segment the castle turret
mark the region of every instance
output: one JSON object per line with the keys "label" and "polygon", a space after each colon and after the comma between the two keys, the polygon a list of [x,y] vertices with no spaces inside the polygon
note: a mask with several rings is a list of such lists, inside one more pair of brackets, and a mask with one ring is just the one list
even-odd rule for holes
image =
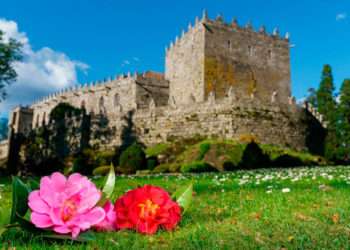
{"label": "castle turret", "polygon": [[254,95],[254,100],[258,100],[264,103],[270,103],[272,93],[276,92],[276,103],[287,103],[291,94],[290,83],[290,68],[289,35],[281,39],[278,28],[273,29],[272,34],[268,34],[263,25],[257,32],[249,21],[244,27],[239,27],[236,18],[229,24],[225,23],[221,14],[214,20],[209,19],[205,11],[201,21],[195,22],[195,26],[189,26],[188,30],[175,44],[171,43],[166,55],[166,77],[170,82],[170,96],[175,99],[176,103],[186,105],[190,99],[199,102],[207,100],[209,95],[212,91],[217,99],[224,98],[230,87],[234,88],[235,93],[241,98],[250,98]]}

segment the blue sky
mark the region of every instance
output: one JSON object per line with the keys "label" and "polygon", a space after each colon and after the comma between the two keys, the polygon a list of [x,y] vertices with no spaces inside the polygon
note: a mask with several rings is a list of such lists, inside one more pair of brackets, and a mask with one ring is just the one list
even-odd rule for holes
{"label": "blue sky", "polygon": [[[1,2],[0,21],[16,23],[17,32],[28,44],[28,55],[36,57],[28,64],[22,65],[21,72],[26,72],[27,78],[23,76],[18,80],[28,85],[32,84],[36,86],[36,91],[26,91],[22,98],[16,97],[18,89],[10,90],[11,97],[8,102],[0,104],[0,116],[6,114],[7,110],[17,102],[28,102],[53,90],[79,82],[94,81],[123,72],[151,70],[164,71],[164,49],[181,31],[187,27],[189,22],[193,23],[196,16],[201,16],[202,10],[207,9],[210,17],[214,18],[220,12],[228,22],[235,16],[242,26],[251,20],[256,30],[261,25],[265,25],[269,31],[278,26],[282,34],[288,31],[291,35],[291,43],[296,45],[291,49],[292,81],[293,94],[299,99],[306,95],[308,87],[318,87],[322,65],[328,63],[332,65],[337,87],[341,84],[342,80],[350,75],[350,1],[342,0],[304,0],[286,1],[280,0],[260,1],[210,0],[192,1],[140,1],[92,0],[62,0],[58,1],[36,0],[5,0]],[[26,67],[36,64],[36,69],[28,73]],[[44,69],[40,74],[42,78],[36,78],[34,72]],[[50,83],[55,79],[59,79],[62,84]],[[61,78],[66,71],[69,77]],[[47,65],[52,66],[48,74]],[[65,67],[55,67],[63,63]],[[53,71],[54,77],[50,75]]]}

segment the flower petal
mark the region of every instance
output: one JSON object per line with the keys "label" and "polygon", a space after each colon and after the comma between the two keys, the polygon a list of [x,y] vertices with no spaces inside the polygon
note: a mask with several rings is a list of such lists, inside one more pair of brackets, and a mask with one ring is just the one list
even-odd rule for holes
{"label": "flower petal", "polygon": [[93,225],[95,225],[103,221],[105,217],[105,211],[100,207],[96,207],[83,216],[83,217],[85,221],[90,223],[91,227]]}
{"label": "flower petal", "polygon": [[42,214],[49,214],[50,210],[50,208],[46,202],[40,197],[39,191],[35,191],[31,192],[28,198],[28,204],[31,210]]}
{"label": "flower petal", "polygon": [[72,230],[72,235],[73,239],[76,239],[78,236],[80,232],[80,228],[78,227],[74,227]]}
{"label": "flower petal", "polygon": [[50,218],[55,225],[60,225],[58,226],[64,225],[64,221],[63,223],[62,219],[60,215],[61,211],[61,208],[53,208],[51,209],[49,214]]}
{"label": "flower petal", "polygon": [[54,231],[61,234],[66,234],[71,232],[71,230],[66,226],[57,226],[53,228]]}
{"label": "flower petal", "polygon": [[52,188],[54,188],[54,191],[57,192],[63,192],[65,188],[66,184],[67,181],[65,176],[58,172],[56,172],[52,174],[51,177]]}
{"label": "flower petal", "polygon": [[31,215],[31,221],[36,227],[41,228],[47,228],[53,226],[53,224],[49,216],[44,214],[41,214],[34,212]]}

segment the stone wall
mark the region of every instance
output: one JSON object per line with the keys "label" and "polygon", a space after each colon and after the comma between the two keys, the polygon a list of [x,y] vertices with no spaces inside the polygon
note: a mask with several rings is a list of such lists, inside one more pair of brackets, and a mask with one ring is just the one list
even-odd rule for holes
{"label": "stone wall", "polygon": [[9,150],[9,144],[7,140],[3,140],[5,141],[0,141],[0,161],[7,159]]}
{"label": "stone wall", "polygon": [[72,89],[68,89],[51,95],[45,98],[41,101],[35,103],[29,108],[33,110],[31,125],[33,129],[49,123],[49,116],[52,109],[60,103],[64,102],[78,108],[84,107],[88,113],[107,116],[111,120],[115,119],[121,111],[135,109],[139,107],[148,107],[151,100],[155,100],[155,106],[167,105],[169,93],[169,83],[165,80],[163,75],[150,72],[144,74],[124,75],[111,79],[109,79],[103,82],[87,84]]}
{"label": "stone wall", "polygon": [[228,97],[220,100],[212,100],[187,106],[183,106],[175,108],[161,107],[157,107],[153,109],[142,109],[125,112],[120,113],[116,120],[110,121],[107,118],[105,122],[106,127],[104,136],[93,136],[98,135],[97,130],[101,131],[100,125],[98,125],[98,119],[92,117],[92,144],[96,147],[111,148],[125,143],[134,138],[147,145],[151,145],[171,140],[175,138],[181,138],[192,137],[196,135],[200,135],[208,137],[215,137],[238,140],[246,136],[252,136],[262,143],[286,146],[299,150],[306,150],[312,143],[313,138],[307,138],[310,125],[308,115],[305,109],[294,104],[287,104],[279,106],[272,105],[265,105],[254,100],[246,100],[246,102],[237,104],[232,98]]}
{"label": "stone wall", "polygon": [[152,106],[164,106],[168,105],[169,95],[169,81],[165,80],[164,75],[154,75],[153,73],[152,77],[148,77],[148,75],[143,76],[139,76],[135,82],[136,84],[136,97],[137,108],[152,108]]}
{"label": "stone wall", "polygon": [[11,113],[9,119],[9,130],[13,131],[13,133],[18,133],[27,134],[31,131],[32,127],[31,125],[33,120],[33,111],[31,108],[25,107],[16,107]]}
{"label": "stone wall", "polygon": [[182,34],[181,37],[176,39],[174,43],[172,43],[166,53],[166,68],[165,75],[166,79],[170,81],[170,101],[177,105],[187,104],[204,101],[204,57],[205,31],[203,26],[198,20],[193,28],[190,24],[187,32]]}
{"label": "stone wall", "polygon": [[255,102],[245,103],[245,105],[232,103],[229,97],[219,101],[215,104],[210,101],[176,109],[157,108],[153,111],[146,112],[138,111],[133,114],[132,119],[133,131],[141,141],[147,145],[154,144],[166,141],[176,137],[192,137],[195,135],[200,135],[208,137],[216,137],[230,139],[238,139],[247,135],[254,136],[259,142],[269,144],[281,145],[300,150],[306,150],[306,133],[307,127],[305,110],[295,105],[287,105],[279,107],[259,105]]}
{"label": "stone wall", "polygon": [[290,78],[290,66],[289,39],[280,37],[276,29],[273,34],[267,34],[263,26],[257,33],[249,24],[245,27],[239,27],[236,21],[226,25],[220,16],[215,20],[210,20],[205,13],[201,21],[197,18],[193,27],[189,25],[188,31],[175,40],[166,51],[166,77],[170,82],[170,97],[177,105],[188,104],[205,101],[211,93],[218,99],[223,98],[231,87],[238,98],[249,98],[253,96],[265,103],[273,101],[286,103],[291,95]]}
{"label": "stone wall", "polygon": [[223,98],[231,86],[237,98],[249,98],[253,95],[263,103],[270,103],[272,98],[277,102],[286,103],[291,95],[290,82],[290,67],[289,44],[289,40],[280,38],[277,32],[271,35],[266,33],[265,29],[261,28],[259,32],[254,31],[251,26],[241,27],[234,21],[230,24],[225,24],[219,17],[216,21],[207,20],[205,23],[206,30],[205,35],[205,93],[206,99],[211,92],[215,93],[216,98]]}

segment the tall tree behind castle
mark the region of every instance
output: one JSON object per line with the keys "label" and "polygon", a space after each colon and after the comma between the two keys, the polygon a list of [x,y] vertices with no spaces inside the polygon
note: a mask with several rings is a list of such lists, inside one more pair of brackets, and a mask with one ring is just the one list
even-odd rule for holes
{"label": "tall tree behind castle", "polygon": [[331,159],[336,159],[338,147],[336,124],[337,116],[337,105],[335,100],[334,93],[335,87],[334,87],[332,71],[331,66],[327,64],[323,68],[320,84],[316,94],[318,111],[324,116],[328,123],[327,127],[328,131],[325,146],[325,154],[326,158]]}
{"label": "tall tree behind castle", "polygon": [[345,79],[341,87],[340,97],[339,108],[339,123],[338,127],[339,143],[340,147],[339,152],[340,156],[344,161],[348,162],[350,159],[350,79]]}
{"label": "tall tree behind castle", "polygon": [[0,30],[0,102],[6,98],[7,93],[5,87],[12,83],[16,80],[17,74],[13,66],[14,63],[22,58],[21,49],[21,44],[15,40],[11,38],[7,41],[4,37],[4,33]]}
{"label": "tall tree behind castle", "polygon": [[333,93],[335,89],[334,85],[333,80],[332,70],[330,65],[325,65],[323,68],[320,84],[316,94],[317,100],[318,111],[325,116],[325,118],[329,122],[334,122],[335,117],[336,103]]}

